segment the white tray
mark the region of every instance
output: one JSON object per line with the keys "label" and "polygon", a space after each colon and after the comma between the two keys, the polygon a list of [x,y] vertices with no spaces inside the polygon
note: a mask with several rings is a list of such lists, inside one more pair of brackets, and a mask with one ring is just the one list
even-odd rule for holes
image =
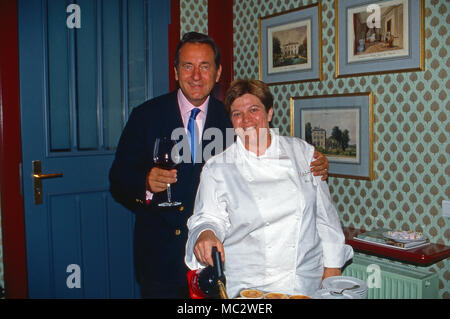
{"label": "white tray", "polygon": [[353,239],[359,241],[369,243],[375,245],[386,247],[394,249],[403,250],[409,250],[414,249],[425,246],[429,244],[429,242],[425,242],[421,244],[418,244],[414,246],[410,247],[403,247],[395,246],[391,244],[384,243],[372,241],[367,239],[362,239],[357,237],[353,237]]}

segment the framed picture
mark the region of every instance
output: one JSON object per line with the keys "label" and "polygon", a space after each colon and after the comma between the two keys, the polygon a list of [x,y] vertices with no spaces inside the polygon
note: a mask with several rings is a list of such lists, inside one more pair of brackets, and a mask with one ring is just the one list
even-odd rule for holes
{"label": "framed picture", "polygon": [[293,97],[290,101],[291,136],[296,136],[305,140],[326,156],[329,162],[329,176],[369,180],[373,180],[373,92],[368,93]]}
{"label": "framed picture", "polygon": [[285,12],[269,16],[263,17],[259,19],[259,79],[270,85],[308,81],[320,81],[323,77],[322,67],[321,2],[316,3],[316,4]]}
{"label": "framed picture", "polygon": [[382,1],[366,0],[335,0],[336,61],[335,78],[359,75],[380,74],[394,72],[419,71],[424,69],[425,55],[424,42],[424,0],[386,0]]}

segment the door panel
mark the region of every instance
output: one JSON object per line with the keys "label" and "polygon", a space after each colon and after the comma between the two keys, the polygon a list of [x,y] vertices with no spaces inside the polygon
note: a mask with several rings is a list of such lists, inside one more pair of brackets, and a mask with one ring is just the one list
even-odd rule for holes
{"label": "door panel", "polygon": [[[125,44],[120,41],[121,37],[116,36],[121,34],[121,10],[120,1],[109,1],[107,6],[102,7],[103,20],[101,25],[103,38],[101,55],[103,68],[101,75],[101,79],[103,92],[101,104],[103,105],[103,137],[104,146],[106,150],[114,149],[118,142],[120,135],[120,128],[123,127],[123,95],[121,71],[122,67],[121,52]],[[141,20],[141,28],[145,25],[144,20]],[[139,101],[145,100],[145,95]],[[142,48],[143,53],[145,54],[144,48]]]}
{"label": "door panel", "polygon": [[[50,0],[47,10],[43,10],[43,23],[45,19],[48,22],[42,26],[45,28],[42,41],[46,41],[48,45],[41,49],[47,49],[48,57],[45,62],[46,66],[43,71],[47,71],[48,98],[47,100],[49,113],[50,131],[50,152],[67,151],[71,149],[70,115],[69,84],[69,72],[70,68],[69,49],[69,34],[66,29],[66,18],[59,13],[67,7],[65,1]],[[47,15],[53,18],[47,19]],[[40,43],[41,47],[45,43]],[[52,64],[47,62],[52,60]]]}
{"label": "door panel", "polygon": [[[99,149],[99,129],[97,119],[98,103],[97,99],[98,93],[98,65],[101,65],[101,60],[97,59],[97,42],[101,36],[97,31],[97,19],[102,19],[97,4],[101,3],[90,0],[80,0],[76,2],[80,6],[82,15],[82,27],[74,32],[75,58],[75,75],[74,73],[76,88],[76,108],[74,112],[76,115],[76,122],[77,144],[78,150],[94,150]],[[49,16],[49,19],[53,18]]]}
{"label": "door panel", "polygon": [[[67,28],[67,7],[73,1],[53,0],[23,0],[18,2],[20,86],[22,133],[23,179],[29,296],[40,298],[131,298],[139,296],[133,269],[133,241],[134,215],[113,200],[109,192],[108,173],[121,132],[131,109],[154,95],[168,92],[168,45],[151,46],[156,41],[152,25],[157,18],[159,24],[158,39],[166,36],[170,13],[169,2],[164,0],[80,0],[76,2],[81,10],[81,29]],[[32,162],[36,160],[42,161],[42,174],[62,172],[63,177],[42,180],[43,204],[34,204]],[[161,72],[161,65],[165,66],[165,73]]]}
{"label": "door panel", "polygon": [[147,72],[142,71],[146,70],[147,60],[146,55],[150,52],[150,48],[146,50],[147,36],[148,30],[141,28],[145,20],[146,10],[142,1],[136,1],[129,3],[127,21],[128,19],[127,42],[126,52],[128,56],[128,78],[127,76],[128,92],[127,99],[130,111],[133,107],[137,106],[142,99],[149,94],[147,88],[149,80]]}

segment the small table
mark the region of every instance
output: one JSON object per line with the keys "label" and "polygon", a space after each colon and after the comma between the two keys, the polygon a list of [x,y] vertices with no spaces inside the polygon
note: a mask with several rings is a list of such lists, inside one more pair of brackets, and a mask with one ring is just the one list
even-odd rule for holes
{"label": "small table", "polygon": [[346,240],[346,244],[350,245],[355,251],[367,254],[381,257],[389,259],[396,260],[401,262],[418,266],[429,266],[449,257],[450,257],[450,247],[445,245],[431,243],[425,246],[404,250],[397,249],[360,241],[354,239],[356,236],[366,231],[353,228],[344,227],[343,229]]}

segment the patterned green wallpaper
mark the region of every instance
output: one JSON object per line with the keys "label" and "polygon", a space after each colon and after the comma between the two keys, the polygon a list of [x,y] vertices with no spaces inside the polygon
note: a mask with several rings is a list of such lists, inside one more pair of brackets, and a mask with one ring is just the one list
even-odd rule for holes
{"label": "patterned green wallpaper", "polygon": [[180,0],[180,36],[187,32],[194,31],[206,34],[208,33],[208,0]]}
{"label": "patterned green wallpaper", "polygon": [[[435,243],[450,245],[450,221],[442,216],[441,201],[450,198],[450,142],[450,124],[448,119],[450,107],[448,94],[450,86],[449,73],[450,60],[447,51],[450,46],[450,37],[448,27],[450,23],[450,0],[425,0],[425,71],[354,77],[339,79],[334,79],[335,35],[335,24],[334,0],[322,0],[323,81],[271,86],[276,101],[274,123],[286,135],[290,133],[289,100],[290,96],[335,94],[373,91],[375,96],[374,113],[374,165],[375,179],[369,182],[342,178],[329,178],[330,190],[343,225],[370,230],[379,227],[410,229],[423,232]],[[316,0],[234,0],[234,66],[235,78],[259,78],[259,41],[258,18],[316,3]],[[182,14],[207,14],[207,1],[182,0],[181,34],[191,31],[207,32],[207,24],[186,18]],[[440,298],[450,299],[449,279],[450,275],[448,259],[431,266],[428,270],[439,273]]]}

